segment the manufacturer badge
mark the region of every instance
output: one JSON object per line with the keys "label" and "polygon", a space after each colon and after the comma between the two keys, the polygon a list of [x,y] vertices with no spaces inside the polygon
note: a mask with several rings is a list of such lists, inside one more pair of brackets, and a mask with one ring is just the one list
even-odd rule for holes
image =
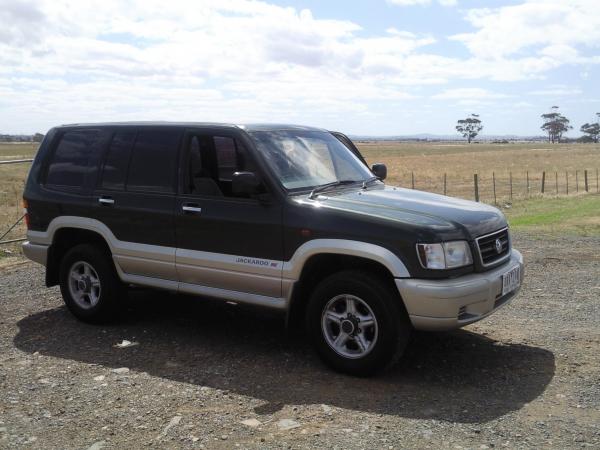
{"label": "manufacturer badge", "polygon": [[500,240],[501,239],[496,239],[495,244],[495,248],[497,253],[499,254],[501,253],[503,248],[502,249],[502,244]]}

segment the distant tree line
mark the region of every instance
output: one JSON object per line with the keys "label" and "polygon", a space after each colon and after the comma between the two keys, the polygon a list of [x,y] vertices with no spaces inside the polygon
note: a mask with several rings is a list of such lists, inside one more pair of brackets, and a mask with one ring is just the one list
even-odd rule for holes
{"label": "distant tree line", "polygon": [[[552,106],[550,112],[541,115],[543,122],[541,129],[548,134],[548,140],[553,143],[561,142],[563,135],[573,128],[570,124],[570,120],[560,113],[558,106]],[[456,127],[457,132],[463,136],[470,143],[483,130],[483,125],[477,114],[472,114],[466,118],[458,120]],[[576,141],[581,142],[589,142],[598,143],[600,140],[600,113],[596,113],[597,121],[590,123],[586,123],[581,126],[580,131],[585,134]]]}
{"label": "distant tree line", "polygon": [[43,141],[44,135],[40,133],[36,133],[32,135],[18,135],[4,134],[0,134],[0,142],[39,142]]}

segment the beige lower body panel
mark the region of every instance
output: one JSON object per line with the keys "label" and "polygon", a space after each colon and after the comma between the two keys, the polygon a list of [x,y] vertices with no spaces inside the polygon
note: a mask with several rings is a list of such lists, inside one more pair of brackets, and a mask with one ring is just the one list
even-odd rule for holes
{"label": "beige lower body panel", "polygon": [[22,244],[22,249],[25,256],[29,259],[35,262],[46,266],[47,263],[48,245],[40,244],[35,244],[28,241]]}
{"label": "beige lower body panel", "polygon": [[115,264],[119,266],[122,272],[126,274],[142,276],[146,278],[149,277],[175,281],[177,276],[174,261],[164,261],[142,257],[135,257],[116,254],[112,256]]}
{"label": "beige lower body panel", "polygon": [[181,284],[189,284],[217,288],[222,288],[226,286],[231,290],[247,292],[254,294],[276,297],[281,296],[281,279],[248,273],[229,271],[204,267],[184,265],[177,265],[177,270]]}
{"label": "beige lower body panel", "polygon": [[179,283],[178,291],[182,293],[204,296],[242,303],[282,310],[286,310],[288,305],[288,299],[261,295],[245,292],[235,291],[206,286],[195,284]]}
{"label": "beige lower body panel", "polygon": [[286,309],[289,302],[289,294],[293,285],[293,280],[281,280],[281,262],[205,252],[181,249],[177,249],[173,254],[173,261],[166,261],[162,258],[150,258],[119,254],[113,256],[120,278],[126,283],[170,290],[190,294],[279,309]]}
{"label": "beige lower body panel", "polygon": [[199,251],[183,249],[176,249],[176,266],[178,278],[181,283],[248,293],[263,296],[278,298],[282,297],[282,262],[278,261]]}
{"label": "beige lower body panel", "polygon": [[397,286],[414,328],[422,330],[446,330],[459,328],[487,317],[506,304],[518,293],[518,289],[502,297],[502,275],[515,267],[520,267],[521,283],[524,275],[522,255],[517,250],[512,250],[511,258],[508,262],[487,272],[471,274],[454,279],[434,280],[408,279],[396,279]]}

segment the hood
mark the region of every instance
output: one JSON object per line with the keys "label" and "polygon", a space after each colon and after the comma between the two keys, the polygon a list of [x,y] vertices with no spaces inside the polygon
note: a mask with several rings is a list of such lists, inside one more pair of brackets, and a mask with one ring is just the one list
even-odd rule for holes
{"label": "hood", "polygon": [[507,226],[506,218],[498,209],[485,204],[409,189],[386,186],[382,188],[375,187],[365,190],[341,190],[325,193],[316,199],[321,207],[342,210],[348,213],[362,214],[416,226],[421,226],[440,231],[461,230],[470,239],[496,231]]}

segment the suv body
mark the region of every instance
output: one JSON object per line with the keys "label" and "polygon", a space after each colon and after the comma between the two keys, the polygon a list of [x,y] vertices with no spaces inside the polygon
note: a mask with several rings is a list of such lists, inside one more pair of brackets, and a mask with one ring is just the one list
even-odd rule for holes
{"label": "suv body", "polygon": [[370,374],[401,354],[411,329],[438,330],[457,328],[480,320],[508,302],[519,290],[523,274],[523,256],[512,247],[505,217],[495,208],[477,203],[408,189],[386,186],[372,176],[385,177],[385,166],[375,165],[372,173],[355,145],[345,135],[314,128],[284,125],[236,125],[193,123],[111,123],[57,126],[47,134],[35,158],[24,191],[28,222],[28,241],[22,247],[27,257],[46,266],[46,286],[60,284],[67,306],[80,319],[91,321],[110,319],[129,285],[145,286],[263,306],[286,312],[286,318],[304,320],[318,353],[335,369],[357,374]]}

